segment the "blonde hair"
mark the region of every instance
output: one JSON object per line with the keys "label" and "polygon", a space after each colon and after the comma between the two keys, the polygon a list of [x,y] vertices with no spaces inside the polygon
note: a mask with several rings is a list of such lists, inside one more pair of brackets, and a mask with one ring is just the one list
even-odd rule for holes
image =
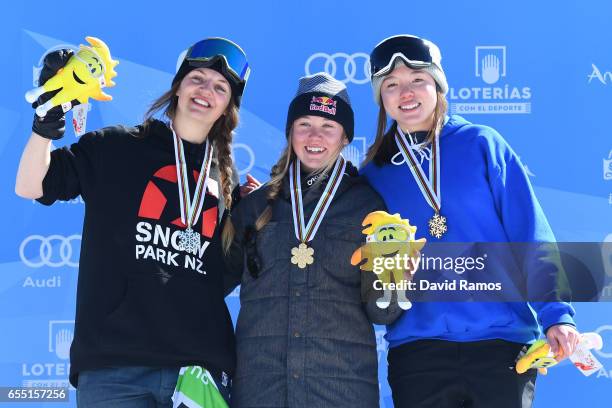
{"label": "blonde hair", "polygon": [[[374,142],[369,148],[361,167],[364,166],[377,157],[385,141],[385,135],[388,133],[393,134],[397,127],[397,122],[394,120],[387,130],[387,114],[383,104],[381,103],[378,115],[376,136]],[[433,141],[434,137],[439,135],[444,124],[444,120],[448,109],[448,104],[446,99],[438,85],[437,87],[436,93],[437,97],[436,105],[433,114],[433,126],[429,131],[426,139],[427,143]]]}

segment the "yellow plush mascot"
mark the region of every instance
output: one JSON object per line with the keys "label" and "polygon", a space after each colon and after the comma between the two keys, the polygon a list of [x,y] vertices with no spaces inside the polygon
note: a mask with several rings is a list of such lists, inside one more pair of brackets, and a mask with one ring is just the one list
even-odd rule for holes
{"label": "yellow plush mascot", "polygon": [[26,93],[26,100],[32,104],[43,93],[60,90],[57,94],[48,101],[36,108],[36,114],[40,117],[44,117],[49,110],[56,106],[62,105],[63,111],[71,109],[69,102],[76,99],[83,104],[87,103],[90,97],[97,100],[107,101],[113,98],[101,90],[105,87],[111,87],[116,84],[111,79],[118,75],[114,69],[118,62],[112,59],[108,46],[100,39],[93,37],[86,37],[87,42],[92,46],[81,45],[77,53],[72,56],[64,67],[59,69],[57,73],[40,87],[32,89]]}
{"label": "yellow plush mascot", "polygon": [[[399,256],[401,258],[407,256],[415,259],[427,241],[423,238],[415,240],[416,226],[411,226],[407,219],[402,219],[399,214],[392,215],[382,211],[375,211],[367,215],[362,222],[362,226],[366,227],[362,232],[367,235],[366,244],[355,251],[351,258],[351,265],[360,265],[360,269],[365,272],[373,272],[377,274],[379,279],[383,284],[383,296],[376,301],[379,308],[387,308],[391,301],[391,292],[388,285],[392,283],[398,284],[406,278],[406,271],[402,268],[395,267],[390,269],[386,268],[376,267],[377,262],[386,258]],[[406,298],[405,290],[396,287],[399,307],[407,311],[411,306],[411,302]],[[411,274],[416,271],[412,269]]]}

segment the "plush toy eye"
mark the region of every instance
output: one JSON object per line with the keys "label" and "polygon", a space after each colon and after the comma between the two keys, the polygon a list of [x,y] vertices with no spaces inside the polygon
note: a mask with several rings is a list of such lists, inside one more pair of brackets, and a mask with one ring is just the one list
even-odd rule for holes
{"label": "plush toy eye", "polygon": [[398,242],[398,241],[402,242],[408,240],[407,232],[402,228],[397,228],[393,226],[383,227],[379,229],[376,235],[378,242],[382,242],[393,241]]}

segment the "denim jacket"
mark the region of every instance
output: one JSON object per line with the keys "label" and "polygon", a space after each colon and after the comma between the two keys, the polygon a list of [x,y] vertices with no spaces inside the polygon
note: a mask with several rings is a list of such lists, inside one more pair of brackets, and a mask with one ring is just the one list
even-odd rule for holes
{"label": "denim jacket", "polygon": [[[361,222],[370,211],[386,209],[382,199],[357,173],[355,167],[347,167],[347,171],[313,240],[308,243],[314,250],[314,263],[302,269],[291,263],[291,249],[299,244],[294,231],[288,179],[284,180],[283,188],[273,203],[271,220],[254,237],[245,237],[245,231],[252,231],[256,220],[268,205],[267,196],[268,187],[264,186],[243,199],[231,215],[236,234],[226,260],[231,271],[226,280],[226,292],[241,283],[240,299],[241,307],[237,324],[237,369],[233,384],[232,406],[240,408],[251,407],[379,407],[379,394],[376,343],[372,323],[389,324],[402,313],[395,303],[385,310],[377,308],[374,301],[362,302],[374,279],[350,264],[351,254],[364,243]],[[310,216],[325,186],[324,181],[306,190],[303,199],[306,222]],[[259,265],[257,274],[250,273],[246,265],[247,258],[254,258]]]}

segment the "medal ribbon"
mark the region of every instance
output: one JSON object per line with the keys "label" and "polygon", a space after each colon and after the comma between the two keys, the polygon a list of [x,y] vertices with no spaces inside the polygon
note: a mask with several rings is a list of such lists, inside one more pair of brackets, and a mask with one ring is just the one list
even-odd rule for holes
{"label": "medal ribbon", "polygon": [[190,199],[188,179],[188,172],[184,152],[184,147],[182,141],[177,135],[171,125],[174,138],[174,146],[175,158],[181,215],[181,220],[188,229],[197,223],[203,206],[207,182],[208,182],[213,152],[213,147],[206,140],[204,159],[200,171],[193,198]]}
{"label": "medal ribbon", "polygon": [[436,136],[432,145],[431,159],[429,161],[429,179],[425,174],[412,149],[411,145],[407,142],[406,137],[398,125],[395,137],[396,143],[405,160],[425,199],[438,215],[441,208],[440,169],[439,137]]}
{"label": "medal ribbon", "polygon": [[313,239],[321,223],[323,218],[329,207],[340,184],[346,168],[346,161],[340,154],[333,169],[326,187],[323,192],[307,224],[304,223],[304,217],[301,184],[300,161],[296,158],[290,166],[289,171],[289,176],[294,227],[296,238],[301,242],[306,243]]}

